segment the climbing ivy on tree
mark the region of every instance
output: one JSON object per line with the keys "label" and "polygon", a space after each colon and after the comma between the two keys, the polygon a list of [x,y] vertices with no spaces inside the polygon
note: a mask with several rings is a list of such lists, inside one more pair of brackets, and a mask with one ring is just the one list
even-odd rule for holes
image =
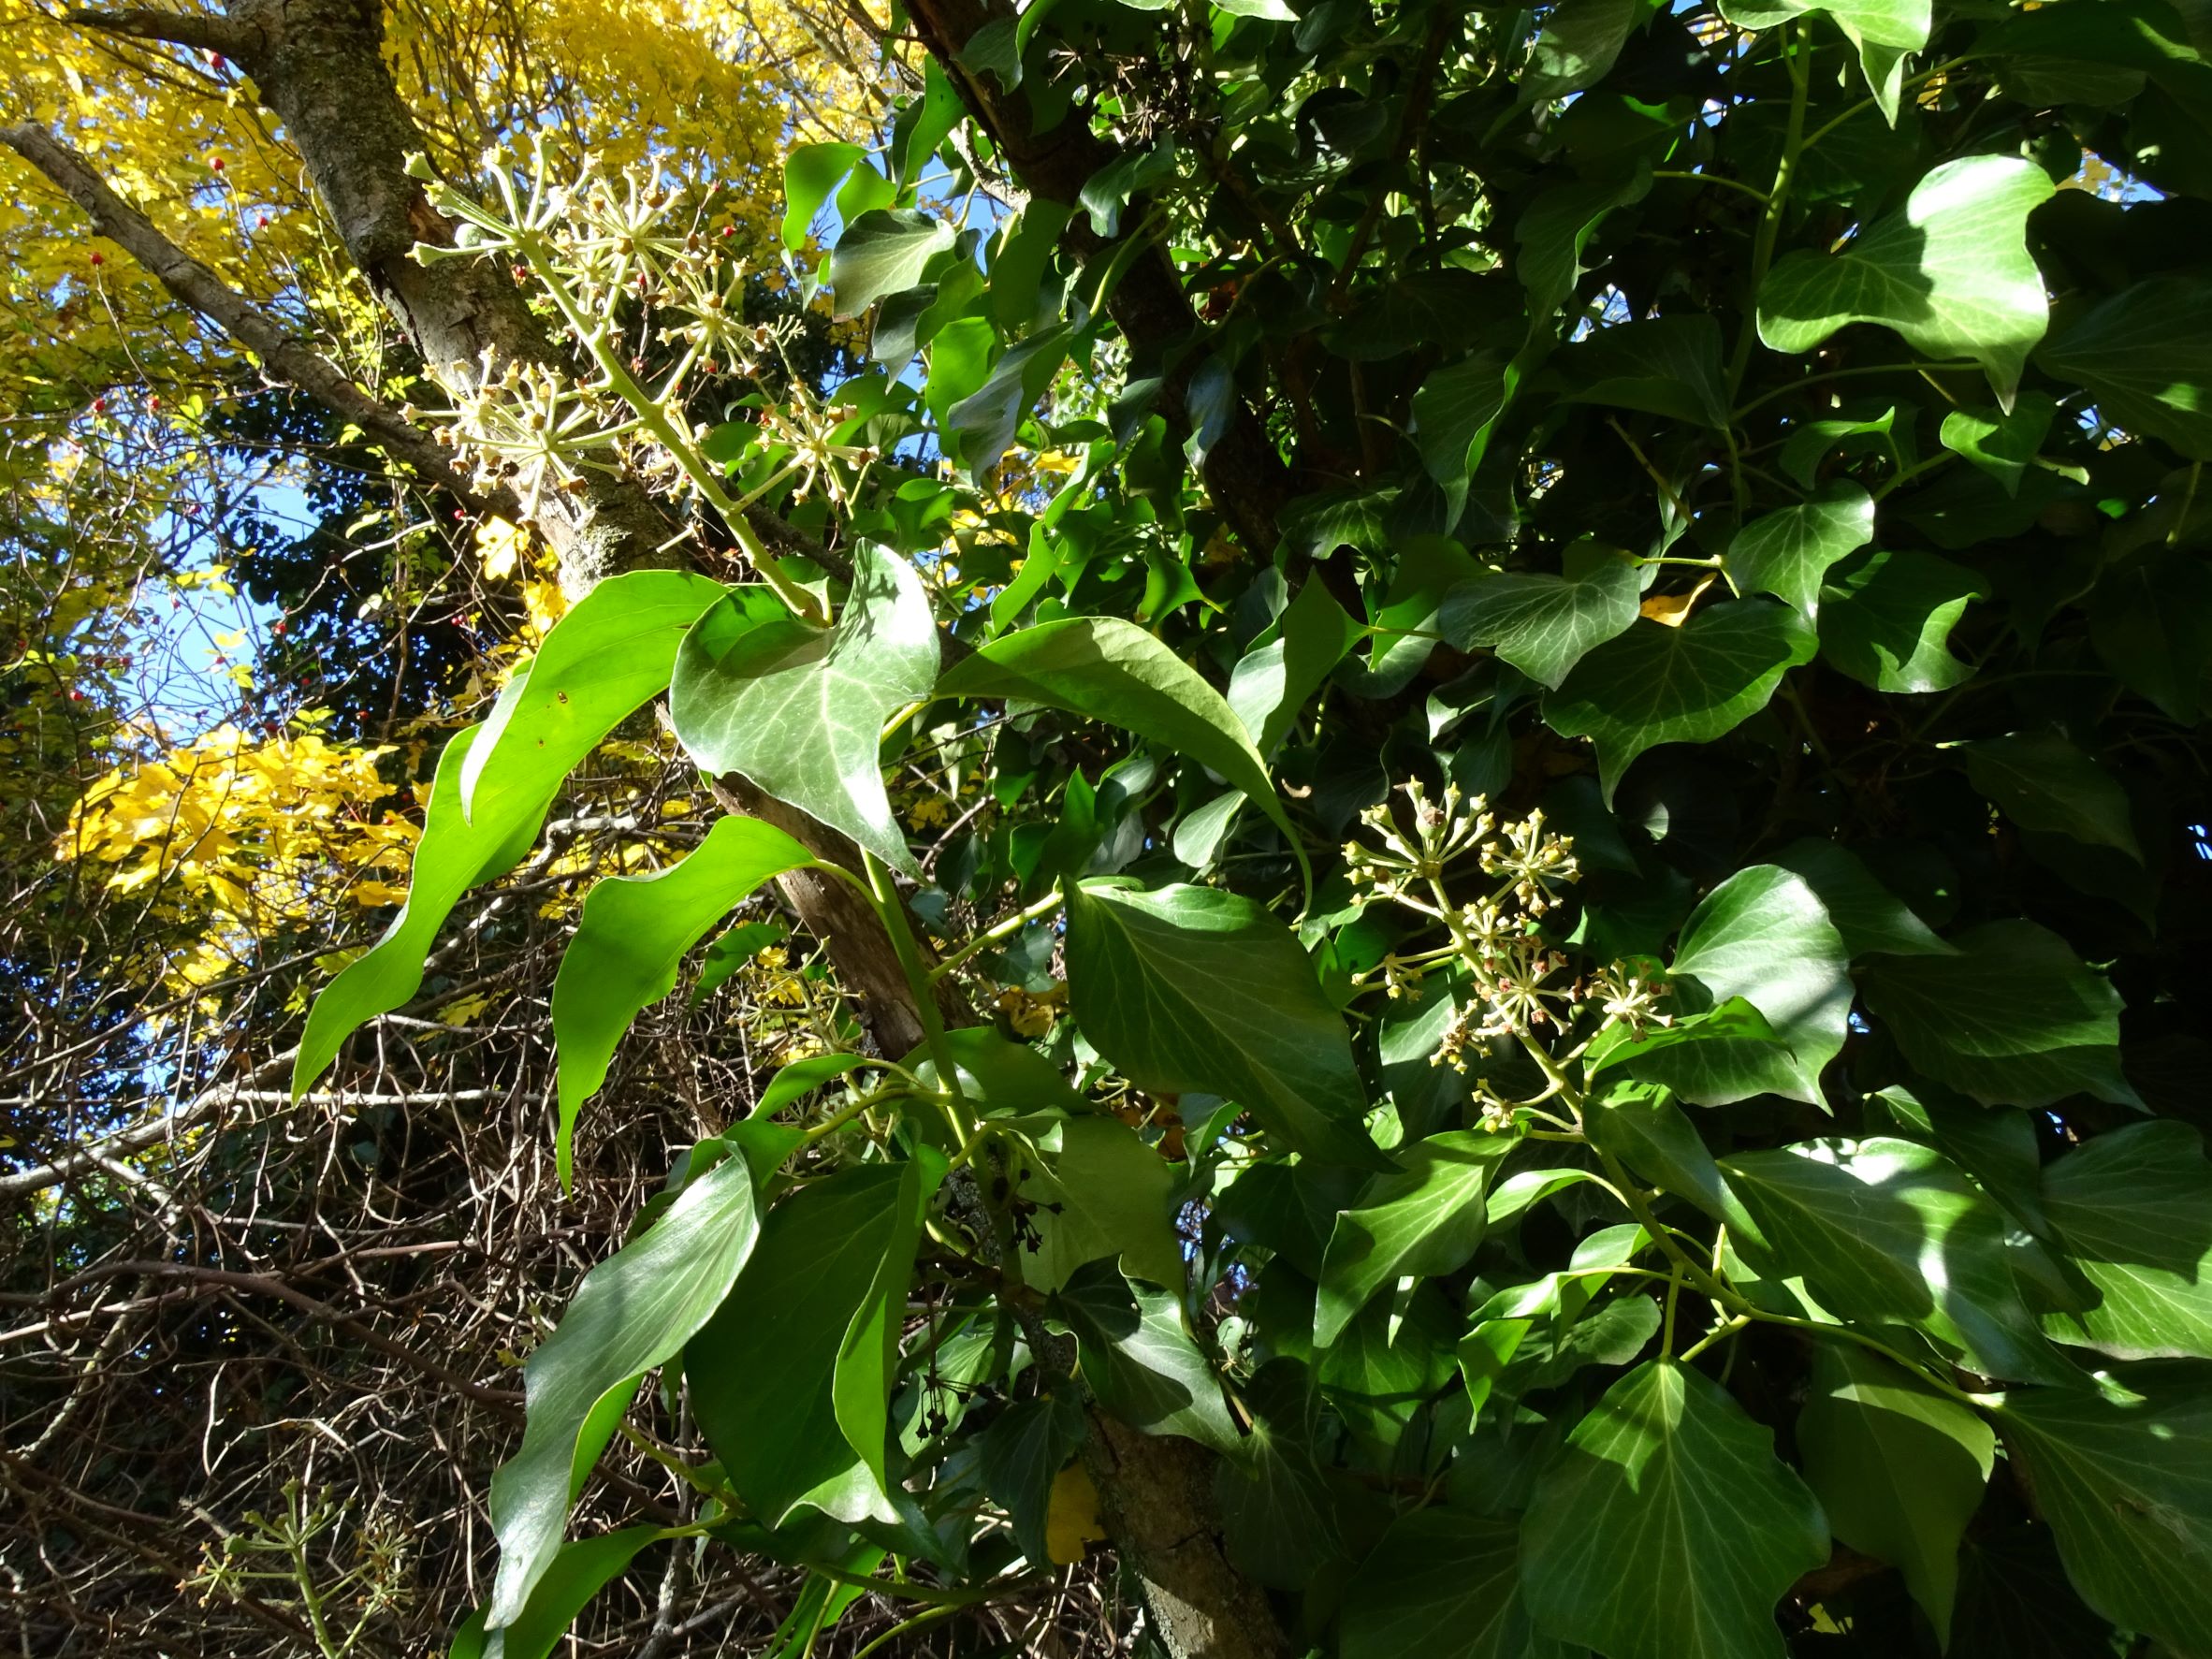
{"label": "climbing ivy on tree", "polygon": [[[499,1574],[456,1652],[545,1654],[575,1608],[649,1543],[675,1535],[805,1564],[821,1578],[793,1652],[860,1587],[912,1599],[917,1632],[1110,1541],[1156,1639],[1172,1654],[2059,1653],[2065,1629],[2198,1654],[2212,1631],[2212,1169],[2205,1161],[2205,713],[2212,455],[2212,18],[2184,0],[1462,4],[908,0],[927,75],[880,153],[823,144],[790,158],[785,238],[866,334],[872,366],[825,394],[686,414],[690,365],[762,359],[784,339],[654,185],[541,144],[488,203],[433,185],[459,237],[418,256],[510,267],[593,360],[587,375],[497,364],[461,409],[455,442],[528,501],[638,466],[738,545],[745,576],[640,569],[598,585],[440,768],[405,913],[315,1006],[298,1085],[408,993],[455,897],[520,859],[565,768],[655,699],[731,815],[680,865],[607,880],[586,902],[552,1002],[563,1169],[627,1026],[752,896],[777,882],[849,998],[836,1047],[794,1060],[690,1157],[528,1361],[529,1433],[490,1490]],[[651,1374],[701,1430],[696,1523],[563,1542],[572,1496]],[[687,356],[648,381],[605,331],[616,295],[644,293]]]}

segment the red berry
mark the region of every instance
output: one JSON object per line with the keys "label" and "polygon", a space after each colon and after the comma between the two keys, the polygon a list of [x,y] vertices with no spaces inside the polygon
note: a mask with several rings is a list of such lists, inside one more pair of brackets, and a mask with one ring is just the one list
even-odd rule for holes
{"label": "red berry", "polygon": [[153,396],[148,399],[148,406],[151,412],[158,412],[162,406],[160,397]]}
{"label": "red berry", "polygon": [[226,162],[220,157],[216,157],[211,160],[211,165],[213,170],[219,173],[225,171]]}
{"label": "red berry", "polygon": [[95,250],[89,255],[89,263],[96,268],[104,264],[104,255],[99,252]]}
{"label": "red berry", "polygon": [[81,690],[72,689],[68,694],[69,700],[73,702],[80,702],[85,700],[85,694]]}
{"label": "red berry", "polygon": [[467,516],[466,509],[457,508],[453,510],[452,517],[456,522],[465,522]]}
{"label": "red berry", "polygon": [[731,225],[725,225],[721,229],[720,234],[725,239],[735,236],[735,227]]}
{"label": "red berry", "polygon": [[223,54],[210,50],[207,54],[206,62],[211,69],[220,73],[226,65],[226,62]]}
{"label": "red berry", "polygon": [[286,632],[286,623],[282,619],[278,619],[272,625],[272,633],[282,637]]}
{"label": "red berry", "polygon": [[92,407],[95,414],[106,414],[108,406],[105,396],[95,398]]}
{"label": "red berry", "polygon": [[256,214],[255,229],[267,229],[269,222],[267,214]]}

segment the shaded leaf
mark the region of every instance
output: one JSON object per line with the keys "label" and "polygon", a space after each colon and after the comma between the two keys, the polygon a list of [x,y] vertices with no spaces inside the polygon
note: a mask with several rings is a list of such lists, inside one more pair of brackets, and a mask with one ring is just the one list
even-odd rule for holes
{"label": "shaded leaf", "polygon": [[2086,1312],[2050,1314],[2045,1322],[2051,1335],[2128,1360],[2165,1357],[2212,1358],[2212,1171],[2197,1131],[2176,1121],[2136,1124],[2089,1140],[2043,1170],[2042,1208],[2072,1263],[2093,1286],[2102,1299]]}
{"label": "shaded leaf", "polygon": [[1781,1659],[1785,1651],[1773,1608],[1791,1583],[1828,1556],[1828,1528],[1819,1504],[1798,1477],[1773,1457],[1771,1433],[1753,1421],[1717,1384],[1676,1360],[1645,1362],[1613,1386],[1571,1432],[1564,1456],[1542,1476],[1521,1528],[1522,1591],[1540,1630],[1619,1659],[1677,1659],[1689,1652],[1723,1659]]}
{"label": "shaded leaf", "polygon": [[1527,574],[1491,575],[1456,586],[1446,594],[1436,626],[1460,649],[1488,648],[1546,687],[1556,691],[1579,661],[1596,647],[1624,633],[1637,619],[1641,568],[1624,554],[1606,550],[1587,560],[1577,576]]}
{"label": "shaded leaf", "polygon": [[1294,935],[1251,900],[1220,890],[1173,885],[1150,894],[1087,884],[1069,888],[1066,955],[1071,1006],[1089,1041],[1139,1086],[1156,1093],[1208,1092],[1238,1101],[1292,1149],[1334,1161],[1387,1168],[1362,1128],[1367,1104],[1343,1019],[1329,1002]]}
{"label": "shaded leaf", "polygon": [[1780,596],[1811,618],[1817,615],[1823,579],[1829,568],[1868,543],[1873,533],[1874,503],[1863,487],[1846,479],[1830,484],[1812,499],[1763,516],[1743,526],[1730,544],[1724,557],[1726,571],[1738,592],[1768,592]]}

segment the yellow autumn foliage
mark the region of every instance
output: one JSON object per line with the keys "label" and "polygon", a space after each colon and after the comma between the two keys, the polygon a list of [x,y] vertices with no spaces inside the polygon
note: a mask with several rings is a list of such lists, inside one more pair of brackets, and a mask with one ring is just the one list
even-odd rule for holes
{"label": "yellow autumn foliage", "polygon": [[311,730],[259,740],[226,725],[185,745],[153,752],[115,768],[91,785],[73,808],[56,855],[109,867],[105,885],[116,895],[143,897],[156,916],[203,928],[200,943],[177,956],[140,968],[180,991],[207,984],[225,971],[255,938],[312,922],[338,899],[362,909],[399,903],[418,830],[413,822],[379,806],[396,792],[378,768],[391,749],[331,744]]}

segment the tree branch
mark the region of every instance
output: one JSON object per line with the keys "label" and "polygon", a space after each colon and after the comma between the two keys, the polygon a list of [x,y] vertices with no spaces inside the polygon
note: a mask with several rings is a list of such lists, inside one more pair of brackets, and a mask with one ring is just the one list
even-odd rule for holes
{"label": "tree branch", "polygon": [[61,16],[64,23],[123,37],[183,46],[243,60],[252,41],[244,29],[229,19],[205,13],[188,13],[141,8],[109,11],[88,7],[71,9]]}
{"label": "tree branch", "polygon": [[0,142],[14,150],[86,211],[97,230],[129,254],[179,300],[258,357],[269,377],[300,390],[376,439],[390,455],[411,466],[429,482],[465,500],[477,509],[517,518],[520,509],[510,492],[501,490],[488,497],[473,488],[454,464],[453,457],[395,410],[362,389],[310,344],[297,337],[165,237],[156,226],[118,196],[78,153],[35,124],[25,123],[0,129]]}

